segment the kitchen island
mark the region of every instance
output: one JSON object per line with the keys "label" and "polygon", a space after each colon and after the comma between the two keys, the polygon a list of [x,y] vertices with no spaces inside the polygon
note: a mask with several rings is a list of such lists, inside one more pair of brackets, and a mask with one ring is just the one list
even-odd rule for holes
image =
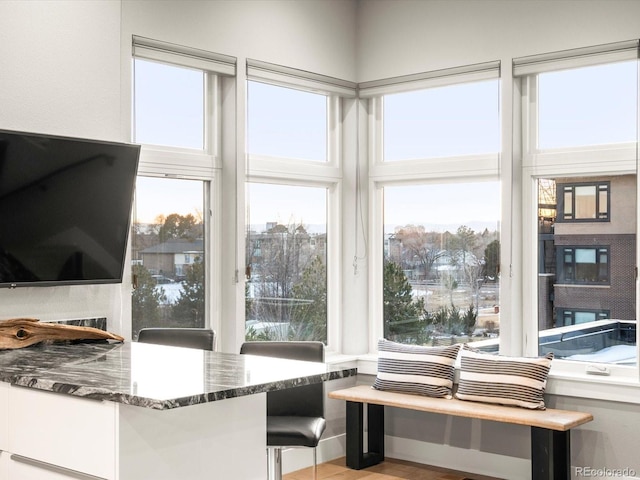
{"label": "kitchen island", "polygon": [[306,362],[137,343],[118,344],[98,342],[57,345],[38,345],[24,349],[0,351],[0,479],[43,480],[92,479],[120,480],[229,479],[264,480],[266,472],[266,392],[353,376],[357,370]]}

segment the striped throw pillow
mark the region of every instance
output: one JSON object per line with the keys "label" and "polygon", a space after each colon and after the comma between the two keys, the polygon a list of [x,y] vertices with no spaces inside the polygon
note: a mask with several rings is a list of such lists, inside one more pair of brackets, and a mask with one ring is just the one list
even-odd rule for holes
{"label": "striped throw pillow", "polygon": [[373,385],[374,389],[403,392],[435,397],[451,399],[454,374],[454,368],[460,345],[455,345],[443,347],[430,347],[401,344],[384,339],[380,339],[378,343],[378,373]]}
{"label": "striped throw pillow", "polygon": [[459,382],[455,397],[461,400],[500,404],[535,409],[545,409],[544,396],[548,374],[553,356],[552,352],[543,357],[512,357],[488,354],[480,352],[464,344],[461,353],[461,358]]}

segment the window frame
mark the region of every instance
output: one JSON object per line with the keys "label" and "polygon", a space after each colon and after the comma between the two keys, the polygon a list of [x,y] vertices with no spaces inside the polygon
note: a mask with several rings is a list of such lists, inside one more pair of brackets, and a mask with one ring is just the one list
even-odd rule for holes
{"label": "window frame", "polygon": [[[583,286],[595,285],[610,286],[611,282],[610,271],[610,250],[609,246],[603,245],[588,246],[582,245],[557,245],[557,257],[558,259],[556,263],[559,267],[557,274],[558,278],[557,283],[563,285],[585,285]],[[578,250],[594,250],[596,259],[595,266],[598,273],[598,280],[592,281],[582,281],[576,279],[579,262],[576,259]],[[599,281],[601,269],[604,264],[606,267],[606,274],[602,280]],[[568,268],[567,255],[571,256],[572,260]],[[600,262],[604,253],[606,256],[606,263]],[[567,270],[572,271],[571,278],[568,278]]]}
{"label": "window frame", "polygon": [[[281,185],[318,187],[327,188],[327,346],[327,354],[340,353],[342,346],[342,323],[341,316],[343,264],[342,259],[342,214],[343,155],[344,103],[355,96],[355,84],[337,79],[255,60],[247,59],[247,92],[249,82],[260,82],[282,87],[327,95],[327,161],[308,160],[271,157],[247,153],[245,183],[267,183]],[[250,114],[247,100],[247,120]]]}
{"label": "window frame", "polygon": [[[576,323],[575,315],[578,313],[593,313],[597,320],[605,319],[609,317],[610,313],[609,310],[577,309],[579,308],[568,308],[558,307],[558,309],[562,314],[563,321],[561,326],[567,326],[579,324],[580,322]],[[571,317],[571,323],[565,323],[564,321],[567,317]],[[605,318],[598,318],[602,316]]]}
{"label": "window frame", "polygon": [[[575,223],[602,222],[609,222],[611,209],[611,187],[609,181],[597,181],[593,182],[561,183],[556,183],[556,191],[562,191],[562,194],[557,194],[557,200],[558,204],[557,208],[558,212],[557,222]],[[576,206],[576,187],[593,187],[595,188],[595,206],[594,217],[590,218],[583,217],[575,218]],[[566,201],[567,189],[570,189],[571,201],[571,215],[569,218],[566,212]],[[606,208],[603,213],[601,206],[600,195],[603,191],[606,193]]]}
{"label": "window frame", "polygon": [[[221,145],[222,127],[222,76],[235,76],[235,58],[134,36],[131,63],[131,105],[134,106],[135,82],[135,59],[158,62],[179,67],[201,70],[204,75],[204,109],[204,149],[199,149],[142,144],[138,172],[138,176],[184,179],[203,182],[204,196],[203,213],[205,221],[204,230],[205,239],[204,248],[205,263],[204,267],[205,285],[205,327],[221,332],[221,300],[222,266],[220,261],[222,249],[221,223],[222,175]],[[135,113],[132,106],[131,136],[135,142]],[[219,58],[225,64],[216,70],[216,62],[210,60]],[[131,324],[124,326],[126,331],[131,332]]]}
{"label": "window frame", "polygon": [[[540,178],[553,178],[559,181],[562,177],[635,175],[637,183],[638,142],[570,147],[542,150],[537,147],[537,121],[538,75],[545,72],[574,67],[589,66],[624,60],[638,61],[638,41],[624,43],[619,50],[609,50],[610,46],[591,47],[583,50],[563,52],[541,56],[537,65],[535,57],[514,60],[514,90],[520,93],[514,96],[515,112],[519,113],[519,118],[514,114],[514,128],[521,127],[522,134],[515,139],[513,148],[516,155],[521,152],[521,162],[522,182],[521,186],[522,252],[534,252],[534,255],[522,255],[522,311],[523,355],[534,356],[538,354],[538,328],[537,237],[538,231],[537,204],[537,183]],[[554,361],[549,378],[578,381],[559,385],[550,392],[566,393],[593,398],[629,398],[630,392],[626,388],[640,386],[640,358],[636,367],[626,367],[606,363],[610,376],[598,377],[586,373],[587,363],[563,360]],[[590,385],[607,384],[611,388],[604,393],[597,388]],[[638,284],[636,280],[636,319],[638,319],[639,295]],[[636,228],[636,263],[640,244]],[[636,198],[636,210],[640,207]],[[612,213],[609,203],[609,219]],[[609,189],[608,201],[612,194]],[[518,211],[514,210],[513,215],[518,215]],[[601,160],[607,158],[607,163]]]}
{"label": "window frame", "polygon": [[368,239],[369,275],[368,279],[369,291],[374,293],[369,296],[369,353],[376,354],[378,339],[384,337],[384,310],[380,295],[383,290],[384,244],[384,204],[383,191],[386,186],[401,186],[423,184],[458,183],[489,181],[500,181],[500,152],[488,154],[467,155],[436,158],[384,161],[383,136],[384,106],[383,95],[415,90],[486,80],[493,80],[497,82],[496,88],[500,89],[500,62],[491,62],[486,64],[450,69],[361,84],[360,97],[365,99],[368,104],[368,129],[369,133],[367,149],[369,153],[369,224]]}

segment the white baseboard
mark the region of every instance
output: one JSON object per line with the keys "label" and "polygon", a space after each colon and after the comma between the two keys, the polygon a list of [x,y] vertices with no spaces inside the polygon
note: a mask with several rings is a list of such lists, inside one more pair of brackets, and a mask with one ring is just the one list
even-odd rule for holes
{"label": "white baseboard", "polygon": [[[530,463],[528,459],[521,459],[483,452],[442,445],[433,444],[391,436],[385,436],[385,456],[392,458],[479,474],[512,480],[530,480]],[[293,448],[283,451],[282,467],[285,474],[311,466],[313,461],[313,455],[310,448]],[[345,456],[345,434],[321,440],[318,449],[318,464]]]}
{"label": "white baseboard", "polygon": [[[385,456],[391,458],[458,470],[471,473],[512,480],[529,480],[531,473],[530,460],[506,456],[479,451],[417,441],[386,435],[385,440]],[[282,460],[283,474],[310,467],[313,461],[313,455],[310,448],[292,448],[284,451]],[[346,449],[345,434],[323,439],[320,443],[317,451],[318,463],[327,462],[344,456]],[[574,466],[571,473],[572,480],[640,480],[640,477],[626,475],[610,476],[579,475]],[[631,471],[630,475],[636,475],[640,472]]]}

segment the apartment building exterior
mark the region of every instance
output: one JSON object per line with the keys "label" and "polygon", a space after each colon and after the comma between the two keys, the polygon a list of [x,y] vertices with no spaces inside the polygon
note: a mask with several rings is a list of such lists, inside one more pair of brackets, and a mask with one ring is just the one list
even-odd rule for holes
{"label": "apartment building exterior", "polygon": [[561,178],[553,180],[540,180],[539,197],[539,227],[538,231],[539,253],[539,329],[544,330],[607,319],[635,320],[636,193],[636,175],[630,174],[614,176]]}

